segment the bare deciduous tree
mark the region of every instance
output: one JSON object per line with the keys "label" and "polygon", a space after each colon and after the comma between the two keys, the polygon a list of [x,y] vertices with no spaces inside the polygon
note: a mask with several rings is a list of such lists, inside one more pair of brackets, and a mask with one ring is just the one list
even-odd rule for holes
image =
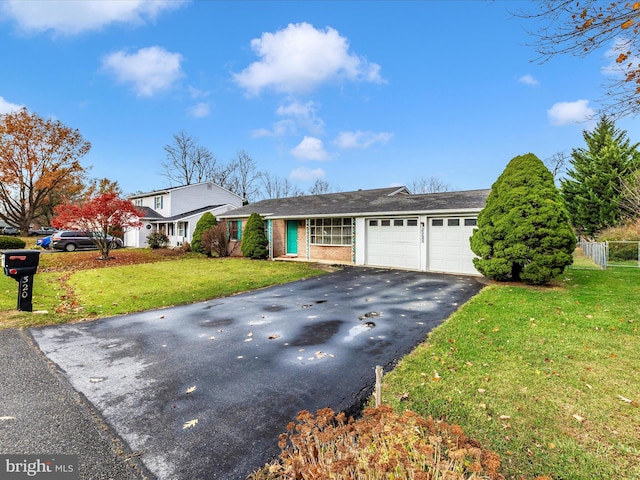
{"label": "bare deciduous tree", "polygon": [[185,132],[181,131],[173,135],[173,143],[165,146],[166,161],[162,163],[162,175],[168,179],[171,185],[187,185],[212,180],[219,168],[216,158],[208,149],[197,144],[196,140]]}
{"label": "bare deciduous tree", "polygon": [[235,160],[230,163],[233,165],[232,184],[230,190],[239,195],[248,202],[253,201],[257,195],[259,190],[259,186],[258,181],[261,175],[254,160],[243,150],[239,150]]}
{"label": "bare deciduous tree", "polygon": [[417,194],[435,193],[451,191],[451,187],[438,177],[432,176],[428,178],[422,177],[415,179],[410,183],[409,188],[412,193]]}
{"label": "bare deciduous tree", "polygon": [[316,179],[313,185],[310,187],[309,192],[310,195],[318,195],[330,193],[335,191],[330,185],[328,181],[320,179]]}
{"label": "bare deciduous tree", "polygon": [[260,174],[261,192],[261,197],[264,199],[272,199],[293,197],[297,196],[301,196],[304,194],[302,190],[286,178],[276,176],[267,172],[263,172]]}
{"label": "bare deciduous tree", "polygon": [[626,178],[621,180],[621,207],[629,217],[634,218],[640,217],[640,169],[631,174]]}
{"label": "bare deciduous tree", "polygon": [[566,171],[567,166],[571,158],[564,152],[558,152],[547,158],[544,162],[545,166],[549,169],[553,176],[554,180],[558,181],[561,176],[563,176]]}

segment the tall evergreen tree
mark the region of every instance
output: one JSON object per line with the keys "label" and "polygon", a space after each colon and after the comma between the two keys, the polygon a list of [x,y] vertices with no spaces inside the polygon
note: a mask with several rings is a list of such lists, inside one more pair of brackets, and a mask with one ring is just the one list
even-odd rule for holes
{"label": "tall evergreen tree", "polygon": [[614,122],[606,116],[602,116],[593,131],[583,131],[586,147],[572,150],[571,168],[567,172],[567,178],[561,182],[561,191],[573,226],[579,235],[592,238],[603,229],[617,225],[622,217],[621,199],[622,183],[629,175],[640,168],[640,154],[637,150],[638,143],[632,144],[627,137],[627,132],[616,128]]}
{"label": "tall evergreen tree", "polygon": [[264,221],[261,215],[255,212],[250,215],[245,226],[242,237],[241,251],[245,257],[256,259],[263,259],[267,258],[269,253],[268,248],[268,239],[264,227]]}
{"label": "tall evergreen tree", "polygon": [[471,238],[471,249],[479,257],[474,259],[474,264],[478,271],[489,278],[500,281],[521,281],[531,284],[545,284],[563,272],[564,268],[572,263],[572,256],[576,243],[562,199],[554,183],[553,175],[535,155],[527,154],[513,158],[493,185],[485,207],[478,216],[478,226]]}
{"label": "tall evergreen tree", "polygon": [[210,250],[208,253],[202,244],[202,239],[204,232],[213,227],[217,225],[217,220],[213,214],[209,212],[205,212],[201,217],[196,224],[192,238],[191,248],[193,252],[206,253],[210,257]]}

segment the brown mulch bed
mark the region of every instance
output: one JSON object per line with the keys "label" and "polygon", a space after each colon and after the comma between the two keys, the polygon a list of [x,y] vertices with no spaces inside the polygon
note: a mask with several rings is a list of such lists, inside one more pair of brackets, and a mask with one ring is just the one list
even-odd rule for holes
{"label": "brown mulch bed", "polygon": [[90,251],[68,253],[66,252],[44,253],[40,255],[40,264],[38,268],[38,272],[65,272],[99,268],[151,263],[164,260],[168,258],[179,258],[187,255],[181,249],[152,249],[119,249],[110,251],[110,260],[104,260],[99,258],[99,252],[94,250]]}

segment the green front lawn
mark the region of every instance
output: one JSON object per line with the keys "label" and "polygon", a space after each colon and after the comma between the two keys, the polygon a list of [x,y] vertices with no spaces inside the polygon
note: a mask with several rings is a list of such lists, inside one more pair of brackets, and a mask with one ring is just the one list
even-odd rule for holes
{"label": "green front lawn", "polygon": [[85,252],[41,254],[38,273],[34,276],[33,313],[16,311],[17,297],[17,281],[0,274],[0,328],[21,327],[69,322],[90,318],[104,317],[195,302],[302,279],[322,274],[322,271],[306,263],[290,262],[253,261],[239,258],[213,259],[198,255],[182,255],[178,257],[157,257],[151,250],[129,251],[118,250],[112,253],[118,261],[96,263],[97,251]]}
{"label": "green front lawn", "polygon": [[547,475],[554,479],[640,479],[640,269],[611,269],[607,270],[569,270],[554,287],[538,288],[510,285],[492,285],[486,288],[431,334],[428,341],[402,360],[395,370],[385,377],[383,401],[399,411],[407,409],[461,426],[464,432],[500,454],[506,478],[534,478],[538,475]]}

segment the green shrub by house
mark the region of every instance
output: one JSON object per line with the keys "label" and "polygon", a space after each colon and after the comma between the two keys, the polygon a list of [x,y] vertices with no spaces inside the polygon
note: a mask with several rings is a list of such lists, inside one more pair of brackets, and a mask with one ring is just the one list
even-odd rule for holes
{"label": "green shrub by house", "polygon": [[471,248],[478,257],[473,260],[478,271],[489,278],[500,281],[521,281],[531,284],[545,284],[558,275],[572,262],[572,256],[576,243],[562,199],[554,183],[552,174],[534,154],[527,154],[513,158],[493,185],[485,207],[478,216],[478,228],[471,237]]}
{"label": "green shrub by house", "polygon": [[162,232],[158,231],[154,231],[147,237],[146,241],[151,249],[157,249],[166,247],[170,239]]}
{"label": "green shrub by house", "polygon": [[268,255],[268,240],[265,232],[263,219],[258,213],[254,212],[250,216],[246,224],[243,232],[241,249],[243,256],[254,259],[265,259]]}
{"label": "green shrub by house", "polygon": [[193,235],[192,239],[191,246],[192,251],[202,253],[207,253],[202,243],[202,237],[205,231],[217,225],[217,220],[214,215],[209,212],[205,212],[201,217],[196,224]]}
{"label": "green shrub by house", "polygon": [[25,249],[26,242],[19,238],[4,236],[0,236],[0,249]]}

